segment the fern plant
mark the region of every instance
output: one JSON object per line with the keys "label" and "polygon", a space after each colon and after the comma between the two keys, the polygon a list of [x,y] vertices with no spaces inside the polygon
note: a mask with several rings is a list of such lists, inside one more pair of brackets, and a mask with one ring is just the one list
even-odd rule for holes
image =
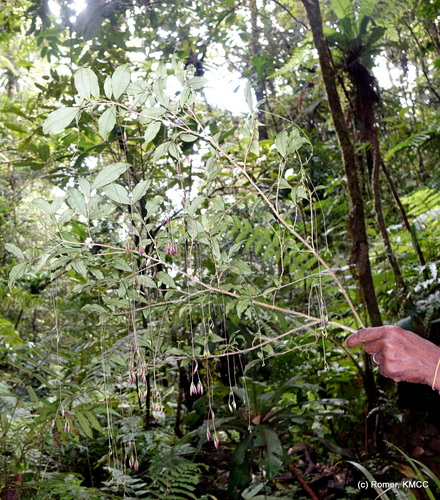
{"label": "fern plant", "polygon": [[183,445],[162,449],[152,457],[149,472],[152,482],[149,488],[150,498],[157,498],[161,500],[185,500],[192,499],[197,500],[210,498],[207,496],[200,496],[196,491],[202,469],[206,467],[202,464],[193,462],[183,456],[191,450],[189,446]]}

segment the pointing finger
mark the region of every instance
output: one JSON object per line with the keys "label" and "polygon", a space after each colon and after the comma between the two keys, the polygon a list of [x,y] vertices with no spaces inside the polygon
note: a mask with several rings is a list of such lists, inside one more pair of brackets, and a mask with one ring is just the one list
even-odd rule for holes
{"label": "pointing finger", "polygon": [[351,335],[346,339],[345,343],[348,348],[353,348],[361,344],[382,338],[384,334],[384,327],[375,327],[371,328],[366,328],[359,331]]}

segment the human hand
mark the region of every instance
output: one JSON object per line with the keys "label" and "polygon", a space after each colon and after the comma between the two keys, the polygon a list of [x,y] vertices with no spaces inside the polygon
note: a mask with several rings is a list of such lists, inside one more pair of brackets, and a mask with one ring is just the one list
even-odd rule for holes
{"label": "human hand", "polygon": [[[440,356],[440,347],[414,333],[395,326],[386,326],[363,329],[349,336],[346,340],[346,346],[350,348],[363,344],[365,351],[373,356],[373,361],[379,368],[379,373],[398,382],[403,381],[426,384],[432,386]],[[440,391],[440,370],[438,370],[434,387]]]}

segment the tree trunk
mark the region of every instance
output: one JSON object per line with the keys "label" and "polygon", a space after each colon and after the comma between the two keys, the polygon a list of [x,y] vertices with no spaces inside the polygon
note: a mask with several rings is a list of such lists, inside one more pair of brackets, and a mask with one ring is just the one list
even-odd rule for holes
{"label": "tree trunk", "polygon": [[380,180],[380,169],[382,162],[382,158],[378,138],[375,130],[374,125],[369,134],[369,139],[373,152],[373,171],[372,180],[374,203],[377,221],[383,240],[388,260],[393,271],[397,287],[398,295],[406,296],[408,292],[408,289],[402,275],[396,258],[393,250],[386,226],[385,219],[383,214],[381,193]]}
{"label": "tree trunk", "polygon": [[429,279],[428,272],[426,268],[426,261],[424,255],[420,246],[418,240],[417,236],[409,221],[406,211],[401,201],[396,188],[393,180],[390,173],[383,160],[382,161],[381,166],[386,178],[388,182],[389,187],[392,193],[397,206],[400,212],[404,226],[411,235],[412,243],[418,257],[420,264],[422,268],[422,272],[425,280]]}
{"label": "tree trunk", "polygon": [[[306,10],[312,32],[315,47],[318,53],[322,75],[328,99],[330,111],[340,147],[346,176],[350,203],[349,214],[349,230],[352,238],[351,261],[355,264],[361,292],[365,303],[372,326],[382,326],[382,321],[377,301],[369,258],[368,240],[366,230],[364,206],[358,178],[358,168],[355,148],[347,127],[336,84],[336,79],[331,62],[331,58],[322,28],[322,19],[318,0],[301,0]],[[367,417],[372,414],[372,409],[378,407],[378,392],[372,367],[370,356],[364,354],[365,368],[363,383],[367,400],[365,427],[365,448],[368,453],[368,444],[371,440],[376,449],[380,448],[382,444],[380,437],[382,433],[381,411],[377,412],[376,419]]]}
{"label": "tree trunk", "polygon": [[[260,123],[259,128],[259,139],[261,140],[268,139],[268,134],[266,122],[266,117],[264,112],[265,104],[261,102],[265,100],[266,91],[265,80],[264,75],[257,73],[256,78],[255,95],[258,105],[258,120]],[[251,18],[251,49],[252,59],[261,57],[261,46],[259,38],[258,17],[258,13],[256,4],[256,0],[249,0],[249,6]]]}
{"label": "tree trunk", "polygon": [[351,260],[355,264],[362,295],[365,302],[370,320],[371,326],[381,326],[382,322],[375,292],[369,258],[368,243],[365,221],[364,205],[358,180],[356,151],[348,130],[339,97],[329,52],[323,32],[321,14],[318,0],[301,0],[306,10],[313,36],[314,43],[318,53],[322,75],[329,103],[329,107],[341,150],[346,177],[350,201],[349,218],[349,227],[353,243],[351,253]]}

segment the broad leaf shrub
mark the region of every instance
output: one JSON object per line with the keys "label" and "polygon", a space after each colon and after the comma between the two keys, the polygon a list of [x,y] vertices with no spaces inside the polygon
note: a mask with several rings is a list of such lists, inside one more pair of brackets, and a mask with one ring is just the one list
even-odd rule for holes
{"label": "broad leaf shrub", "polygon": [[[48,464],[36,483],[25,482],[29,496],[48,493],[38,482],[47,477],[53,486],[51,494],[55,499],[65,473],[51,457],[60,456],[69,463],[71,450],[87,449],[87,456],[77,460],[77,471],[87,468],[85,461],[99,465],[98,479],[106,495],[130,494],[142,498],[202,498],[195,479],[206,472],[196,455],[206,448],[231,450],[230,474],[218,489],[237,499],[251,485],[253,466],[266,494],[281,471],[294,466],[298,457],[288,451],[293,440],[303,441],[303,432],[312,435],[317,445],[326,447],[336,436],[335,426],[324,423],[333,419],[341,429],[348,428],[344,414],[347,401],[338,397],[333,375],[325,386],[309,379],[310,368],[345,373],[338,382],[349,387],[356,373],[353,365],[340,366],[341,349],[340,334],[363,324],[352,302],[355,291],[342,287],[343,274],[325,260],[325,241],[319,236],[317,206],[304,166],[310,153],[308,140],[291,123],[272,140],[258,141],[258,113],[252,112],[229,132],[205,118],[198,97],[205,83],[174,59],[168,64],[159,64],[154,72],[134,79],[126,63],[104,78],[84,66],[75,73],[76,105],[53,110],[42,127],[47,134],[81,133],[85,128],[98,147],[82,161],[81,173],[71,178],[63,192],[50,201],[43,198],[34,200],[48,242],[37,254],[10,244],[8,249],[18,261],[10,273],[10,286],[21,285],[38,272],[49,276],[53,298],[53,333],[38,347],[44,350],[16,366],[17,373],[27,373],[29,383],[21,384],[27,401],[34,401],[36,412],[31,427],[17,411],[10,414],[11,425],[22,428],[28,448],[15,448],[16,464],[10,470],[36,471],[44,456],[30,459],[41,445]],[[92,473],[80,473],[89,486],[73,481],[63,495],[94,495]],[[70,308],[80,322],[64,328],[58,319]],[[284,375],[276,357],[289,352],[295,354]],[[257,378],[274,367],[273,387],[265,387]],[[183,446],[192,441],[194,447],[174,448],[176,435]],[[220,467],[213,458],[208,474]],[[344,314],[333,312],[333,300]]]}

